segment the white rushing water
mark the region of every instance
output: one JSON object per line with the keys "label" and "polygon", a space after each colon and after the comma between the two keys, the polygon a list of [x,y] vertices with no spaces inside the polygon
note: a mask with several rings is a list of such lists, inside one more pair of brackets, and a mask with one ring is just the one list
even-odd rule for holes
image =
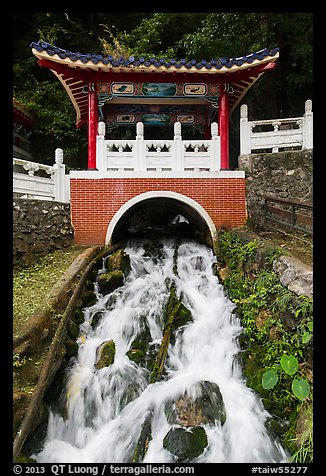
{"label": "white rushing water", "polygon": [[[193,241],[183,241],[178,248],[177,275],[173,273],[174,240],[162,240],[164,256],[158,260],[145,256],[145,251],[140,242],[130,241],[125,250],[131,261],[131,270],[123,285],[112,293],[102,296],[94,284],[98,299],[96,304],[83,310],[85,321],[80,327],[79,350],[76,360],[67,371],[67,383],[64,392],[66,411],[64,416],[50,412],[47,434],[42,451],[33,457],[40,463],[129,463],[146,417],[152,413],[151,439],[143,463],[163,463],[174,462],[175,458],[168,450],[163,448],[163,439],[171,427],[167,420],[164,410],[165,402],[191,390],[195,384],[204,380],[218,385],[225,404],[226,420],[224,424],[204,425],[207,435],[208,445],[205,450],[194,462],[203,463],[282,462],[288,459],[282,447],[268,435],[263,422],[270,416],[255,393],[247,387],[236,357],[239,350],[237,339],[242,330],[239,320],[233,312],[235,306],[226,296],[223,289],[212,269],[215,258],[211,249]],[[163,380],[149,384],[150,371],[131,361],[126,354],[136,336],[147,322],[153,344],[161,342],[163,330],[163,309],[168,300],[171,278],[175,281],[177,294],[192,313],[192,320],[178,332],[174,344],[169,346]],[[99,345],[111,338],[117,347],[114,363],[108,367],[96,370],[96,351]],[[100,322],[93,330],[90,323],[95,313],[100,310],[104,312]]]}

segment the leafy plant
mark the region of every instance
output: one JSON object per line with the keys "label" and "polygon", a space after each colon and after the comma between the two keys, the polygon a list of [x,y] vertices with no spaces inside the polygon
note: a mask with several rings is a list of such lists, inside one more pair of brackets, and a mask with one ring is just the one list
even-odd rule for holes
{"label": "leafy plant", "polygon": [[273,370],[269,370],[265,372],[262,377],[262,384],[264,389],[270,389],[274,387],[278,381],[278,375]]}
{"label": "leafy plant", "polygon": [[294,375],[297,371],[299,366],[297,358],[293,355],[287,356],[289,355],[283,355],[280,360],[280,364],[282,368],[286,373],[290,375]]}
{"label": "leafy plant", "polygon": [[303,379],[297,380],[299,379],[294,379],[291,386],[292,391],[297,398],[302,401],[309,397],[310,391],[310,386],[307,380]]}
{"label": "leafy plant", "polygon": [[[305,379],[300,379],[294,378],[291,385],[291,390],[295,397],[301,401],[305,400],[309,396],[310,392],[310,386],[309,382]],[[298,372],[299,366],[298,359],[293,355],[285,355],[287,354],[281,356],[279,368],[283,371],[290,376],[294,376]],[[264,389],[269,390],[271,389],[278,383],[279,379],[278,373],[271,369],[269,369],[263,373],[262,378],[262,385]]]}

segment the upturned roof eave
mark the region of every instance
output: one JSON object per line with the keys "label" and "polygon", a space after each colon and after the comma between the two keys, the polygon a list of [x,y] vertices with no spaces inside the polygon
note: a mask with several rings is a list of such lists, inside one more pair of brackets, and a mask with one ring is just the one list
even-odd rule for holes
{"label": "upturned roof eave", "polygon": [[[49,69],[57,76],[67,93],[76,111],[76,126],[80,127],[88,123],[87,96],[83,92],[86,85],[90,82],[138,81],[143,82],[202,82],[230,83],[234,85],[236,90],[230,99],[230,113],[232,113],[246,93],[256,81],[266,70],[275,68],[280,51],[276,48],[270,52],[266,49],[243,57],[229,59],[225,59],[227,65],[217,67],[219,60],[212,60],[208,63],[203,59],[200,68],[189,63],[187,67],[180,62],[173,65],[169,63],[155,64],[144,63],[136,65],[131,62],[126,66],[122,63],[118,65],[116,59],[110,62],[106,59],[99,60],[101,56],[72,53],[45,43],[31,43],[33,54],[37,57],[39,65]],[[235,61],[242,64],[230,65]],[[77,54],[83,59],[78,60]],[[215,66],[211,66],[215,62]]]}
{"label": "upturned roof eave", "polygon": [[94,62],[90,59],[86,62],[79,59],[71,60],[70,57],[62,58],[56,54],[48,54],[46,50],[39,52],[36,48],[32,48],[33,54],[40,60],[48,60],[54,63],[61,64],[80,71],[108,73],[146,73],[150,74],[154,72],[157,73],[168,73],[192,75],[192,74],[201,75],[220,75],[236,73],[260,65],[273,62],[277,60],[280,52],[276,51],[273,55],[268,54],[262,59],[254,58],[250,58],[250,61],[243,61],[243,58],[248,58],[250,55],[236,59],[243,64],[234,64],[230,66],[225,65],[221,67],[212,66],[208,68],[204,65],[200,68],[194,67],[187,67],[178,63],[175,65],[169,65],[163,64],[159,66],[142,64],[137,66],[130,64],[126,67],[123,63],[119,65],[114,65],[111,63],[106,64],[101,61]]}

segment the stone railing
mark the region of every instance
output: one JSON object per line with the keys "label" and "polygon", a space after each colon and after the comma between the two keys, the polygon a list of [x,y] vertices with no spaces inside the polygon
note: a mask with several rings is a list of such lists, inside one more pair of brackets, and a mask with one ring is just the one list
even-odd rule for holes
{"label": "stone railing", "polygon": [[63,153],[62,149],[56,149],[55,154],[55,164],[52,166],[41,164],[17,158],[13,158],[13,190],[14,194],[18,194],[21,198],[34,198],[46,200],[52,200],[62,202],[68,202],[65,191],[65,166],[63,163]]}
{"label": "stone railing", "polygon": [[313,148],[313,122],[312,101],[308,99],[305,103],[305,114],[301,117],[253,121],[248,121],[248,108],[245,104],[240,107],[240,154],[249,154],[260,151],[269,152],[277,152],[294,148],[303,150]]}
{"label": "stone railing", "polygon": [[212,136],[211,140],[182,140],[181,131],[181,123],[177,122],[174,125],[174,136],[173,140],[144,140],[144,126],[142,122],[136,123],[136,136],[135,140],[105,140],[105,122],[99,122],[97,141],[97,169],[101,171],[127,171],[144,172],[157,171],[158,173],[164,171],[192,171],[196,172],[205,171],[220,171],[220,139],[218,135],[218,128],[217,123],[212,123],[211,128],[211,132]]}

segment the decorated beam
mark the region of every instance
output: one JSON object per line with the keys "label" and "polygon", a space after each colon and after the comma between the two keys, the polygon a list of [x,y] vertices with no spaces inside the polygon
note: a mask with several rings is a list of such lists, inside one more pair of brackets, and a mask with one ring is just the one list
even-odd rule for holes
{"label": "decorated beam", "polygon": [[[194,83],[203,84],[232,84],[234,92],[229,91],[229,113],[233,111],[247,91],[263,73],[275,67],[275,62],[279,56],[279,49],[275,48],[271,50],[265,49],[240,57],[232,58],[224,58],[198,61],[194,59],[188,61],[182,58],[180,61],[151,58],[147,59],[141,57],[117,58],[111,56],[103,57],[102,55],[75,53],[40,41],[31,43],[32,52],[38,59],[41,66],[48,68],[56,74],[62,83],[71,99],[76,111],[76,123],[78,127],[87,123],[88,111],[81,104],[83,96],[79,93],[90,83],[157,83],[190,84]],[[73,90],[71,84],[75,84]]]}
{"label": "decorated beam", "polygon": [[[204,135],[208,135],[210,126],[208,118],[212,119],[215,113],[206,108],[204,120],[198,110],[193,114],[190,109],[181,111],[175,117],[172,111],[162,111],[161,105],[194,105],[210,103],[210,108],[218,108],[219,133],[221,140],[221,166],[226,170],[229,166],[228,148],[229,126],[229,116],[255,81],[265,72],[273,69],[279,54],[278,47],[271,50],[266,48],[242,57],[205,60],[198,61],[182,59],[178,61],[153,58],[148,59],[131,56],[129,58],[98,55],[87,53],[72,52],[40,41],[31,43],[32,52],[37,57],[39,65],[50,69],[58,78],[64,87],[76,111],[76,127],[88,124],[88,167],[93,170],[96,166],[96,134],[99,115],[103,118],[102,105],[124,103],[126,110],[116,115],[112,110],[107,112],[107,124],[120,123],[129,124],[139,120],[144,123],[159,124],[170,124],[171,121],[200,126]],[[143,111],[142,116],[132,113],[133,104],[145,104],[150,101],[155,110]]]}

